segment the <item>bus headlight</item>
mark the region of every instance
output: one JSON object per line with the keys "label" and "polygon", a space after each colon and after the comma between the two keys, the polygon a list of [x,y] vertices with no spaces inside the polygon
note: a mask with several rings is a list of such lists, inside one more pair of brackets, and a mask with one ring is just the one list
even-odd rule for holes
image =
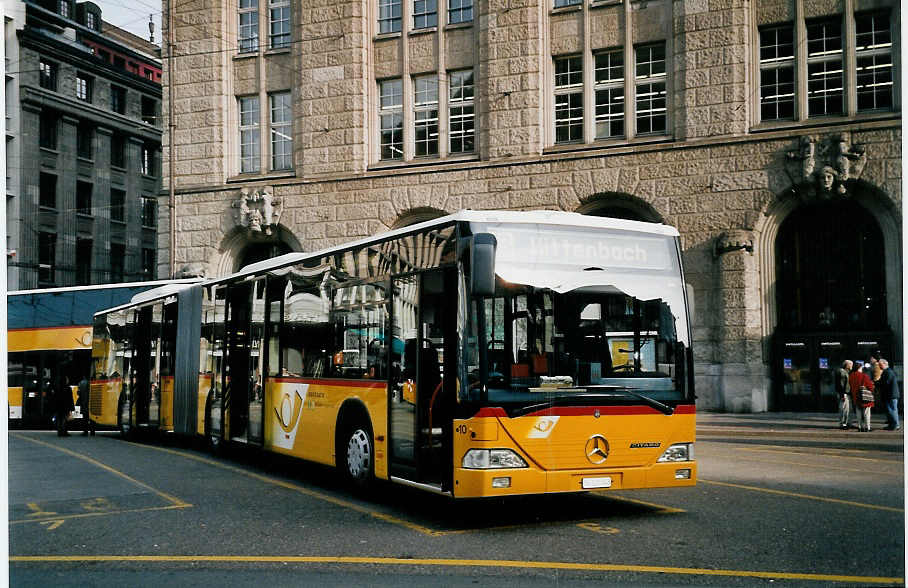
{"label": "bus headlight", "polygon": [[682,443],[680,444],[674,444],[667,448],[666,450],[658,460],[658,462],[670,462],[693,461],[694,457],[694,452],[693,443]]}
{"label": "bus headlight", "polygon": [[528,467],[526,463],[520,456],[510,449],[471,449],[467,451],[462,460],[462,467],[469,469],[494,469],[517,468],[523,468]]}

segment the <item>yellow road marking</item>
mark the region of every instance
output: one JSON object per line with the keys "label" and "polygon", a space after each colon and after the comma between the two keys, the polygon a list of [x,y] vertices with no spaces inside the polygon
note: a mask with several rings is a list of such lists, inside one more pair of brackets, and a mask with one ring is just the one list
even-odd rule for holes
{"label": "yellow road marking", "polygon": [[585,522],[577,524],[578,528],[579,527],[589,531],[601,534],[613,535],[621,533],[619,529],[612,527],[602,527],[599,523],[591,522]]}
{"label": "yellow road marking", "polygon": [[668,514],[685,513],[686,511],[682,509],[645,501],[616,495],[609,494],[607,491],[600,491],[598,492],[592,492],[591,494],[599,497],[650,507],[656,509],[656,514]]}
{"label": "yellow road marking", "polygon": [[171,510],[192,507],[192,505],[187,503],[181,503],[183,504],[154,507],[148,507],[136,509],[130,509],[114,510],[102,512],[78,513],[70,514],[56,515],[51,517],[39,519],[34,519],[12,520],[7,523],[11,525],[14,524],[37,522],[41,523],[61,519],[73,519],[104,516],[116,514],[128,514],[153,511],[167,510]]}
{"label": "yellow road marking", "polygon": [[744,458],[739,457],[738,460],[761,463],[780,464],[803,466],[819,469],[843,471],[854,472],[871,475],[903,476],[904,472],[900,470],[895,472],[877,471],[869,471],[865,469],[851,468],[805,462],[792,461],[776,459],[763,459],[750,457]]}
{"label": "yellow road marking", "polygon": [[774,449],[758,447],[752,448],[741,448],[740,451],[778,453],[814,456],[818,455],[849,459],[875,462],[899,465],[903,464],[903,460],[895,459],[884,459],[863,457],[850,454],[857,453],[866,453],[865,450],[844,449],[835,451],[821,450],[814,452],[809,452],[790,450]]}
{"label": "yellow road marking", "polygon": [[863,584],[904,584],[904,578],[867,576],[797,573],[764,571],[711,569],[614,564],[541,561],[418,558],[413,559],[372,557],[288,556],[244,556],[232,555],[214,556],[192,555],[165,555],[145,556],[137,555],[115,556],[10,556],[9,562],[27,562],[50,563],[73,562],[77,563],[96,562],[147,562],[170,563],[192,562],[201,563],[288,563],[311,564],[354,564],[400,566],[418,566],[538,569],[576,571],[625,572],[732,577],[741,577],[829,582],[849,582]]}
{"label": "yellow road marking", "polygon": [[27,506],[32,512],[25,516],[34,517],[44,517],[57,514],[56,512],[48,511],[43,511],[36,503],[32,502],[27,504]]}
{"label": "yellow road marking", "polygon": [[707,480],[700,477],[697,482],[702,483],[747,490],[766,493],[826,502],[871,509],[895,512],[904,512],[904,509],[900,508],[868,504],[840,499],[823,497],[805,494],[772,489],[738,484]]}
{"label": "yellow road marking", "polygon": [[174,496],[158,490],[109,466],[82,454],[40,440],[17,434],[10,434],[14,437],[53,449],[85,461],[93,465],[120,477],[159,496],[175,505],[186,507],[191,505]]}
{"label": "yellow road marking", "polygon": [[47,530],[50,531],[54,530],[62,525],[65,521],[65,519],[59,519],[55,520],[43,522],[40,524],[48,527]]}

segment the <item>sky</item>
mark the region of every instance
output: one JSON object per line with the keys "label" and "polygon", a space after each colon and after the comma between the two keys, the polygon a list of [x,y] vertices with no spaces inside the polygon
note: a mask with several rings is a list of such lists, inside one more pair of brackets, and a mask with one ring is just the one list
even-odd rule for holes
{"label": "sky", "polygon": [[155,24],[154,29],[154,43],[161,45],[162,35],[161,24],[162,0],[91,0],[101,8],[102,14],[102,19],[145,39],[149,39],[148,21],[151,14]]}

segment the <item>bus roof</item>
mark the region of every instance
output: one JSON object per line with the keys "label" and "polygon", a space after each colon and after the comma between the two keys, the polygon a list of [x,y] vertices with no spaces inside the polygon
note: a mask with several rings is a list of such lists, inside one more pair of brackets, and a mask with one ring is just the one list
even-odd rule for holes
{"label": "bus roof", "polygon": [[205,280],[204,278],[185,278],[181,279],[152,280],[148,281],[101,284],[78,286],[72,286],[48,288],[11,291],[7,292],[7,296],[15,296],[41,294],[49,294],[98,290],[105,290],[127,288],[144,288],[149,289],[168,284],[197,283]]}
{"label": "bus roof", "polygon": [[471,210],[465,209],[455,213],[371,236],[360,240],[311,252],[294,252],[250,264],[230,276],[211,280],[216,281],[282,267],[315,257],[319,257],[350,248],[363,246],[379,241],[461,221],[468,222],[491,223],[536,224],[546,225],[599,228],[631,231],[675,237],[679,236],[677,229],[668,225],[607,217],[589,216],[574,212],[544,210],[522,211],[496,210]]}

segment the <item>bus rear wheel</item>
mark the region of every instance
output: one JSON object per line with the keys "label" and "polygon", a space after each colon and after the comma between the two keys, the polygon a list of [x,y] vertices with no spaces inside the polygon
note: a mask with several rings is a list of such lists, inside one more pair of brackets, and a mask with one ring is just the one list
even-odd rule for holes
{"label": "bus rear wheel", "polygon": [[346,478],[358,488],[365,488],[371,484],[374,473],[374,447],[372,438],[371,429],[368,425],[357,424],[348,429],[344,446],[342,466]]}

